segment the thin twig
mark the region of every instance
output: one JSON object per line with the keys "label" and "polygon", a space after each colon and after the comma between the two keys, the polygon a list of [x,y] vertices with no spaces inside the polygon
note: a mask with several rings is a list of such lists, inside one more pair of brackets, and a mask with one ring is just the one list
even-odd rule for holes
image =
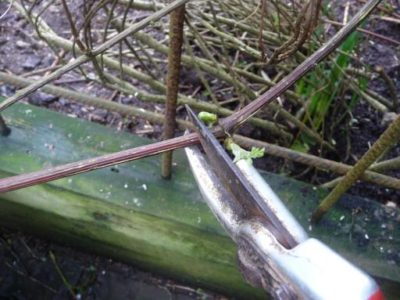
{"label": "thin twig", "polygon": [[91,60],[91,56],[97,56],[127,37],[142,29],[151,23],[158,20],[178,7],[189,1],[190,0],[177,0],[159,11],[144,19],[130,26],[125,30],[93,50],[90,56],[85,54],[73,60],[69,63],[56,71],[31,85],[21,90],[17,91],[15,95],[9,98],[0,104],[0,112],[11,105],[48,83],[58,78],[62,75],[75,68]]}
{"label": "thin twig", "polygon": [[[357,28],[357,31],[361,32],[368,35],[378,38],[382,40],[390,42],[396,45],[400,46],[400,41],[396,40],[386,36],[361,28]],[[325,19],[324,22],[337,26],[343,26],[343,24],[339,22],[331,20]]]}
{"label": "thin twig", "polygon": [[380,74],[386,83],[387,83],[392,100],[392,107],[393,111],[397,113],[399,108],[399,103],[397,94],[396,89],[395,83],[393,82],[392,78],[389,77],[382,66],[376,66],[375,69],[376,72]]}
{"label": "thin twig", "polygon": [[358,12],[350,21],[350,22],[337,33],[325,44],[302,63],[293,71],[265,93],[249,104],[241,110],[223,120],[222,123],[224,129],[230,131],[240,126],[256,113],[264,106],[275,99],[290,87],[305,74],[312,69],[323,59],[336,49],[340,44],[350,33],[354,31],[359,24],[364,20],[381,1],[382,0],[369,0]]}
{"label": "thin twig", "polygon": [[[123,116],[132,117],[142,117],[152,122],[159,123],[163,123],[163,115],[159,114],[133,106],[130,106],[114,102],[98,97],[56,86],[48,84],[42,88],[44,92],[64,98],[87,105],[105,109],[111,111],[117,112]],[[23,78],[18,76],[0,72],[0,81],[20,87],[27,86],[33,82],[33,80]],[[177,119],[178,125],[182,128],[186,128],[188,123],[180,119]],[[160,102],[164,102],[164,98],[161,95]],[[143,95],[150,97],[154,95]],[[112,81],[111,77],[107,78]]]}
{"label": "thin twig", "polygon": [[15,0],[12,0],[9,4],[9,5],[5,11],[0,16],[0,20],[7,15],[7,14],[12,6],[13,3],[11,3]]}
{"label": "thin twig", "polygon": [[390,159],[376,163],[375,163],[372,165],[371,165],[370,169],[375,171],[378,172],[382,172],[390,170],[399,169],[400,169],[400,157],[397,157]]}
{"label": "thin twig", "polygon": [[64,285],[68,290],[70,293],[72,297],[76,299],[76,294],[74,291],[73,286],[67,279],[64,275],[61,269],[57,263],[55,256],[52,251],[49,251],[49,256],[54,266]]}

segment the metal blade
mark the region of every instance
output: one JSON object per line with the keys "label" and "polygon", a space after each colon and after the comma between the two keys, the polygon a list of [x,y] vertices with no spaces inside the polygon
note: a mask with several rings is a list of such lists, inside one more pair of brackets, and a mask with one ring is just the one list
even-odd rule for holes
{"label": "metal blade", "polygon": [[232,193],[236,198],[238,205],[243,206],[244,215],[239,217],[250,219],[254,218],[262,220],[270,231],[283,246],[290,249],[298,245],[294,238],[278,219],[270,208],[246,179],[211,132],[197,117],[187,104],[186,109],[193,123],[198,130],[201,143],[209,161],[224,187]]}

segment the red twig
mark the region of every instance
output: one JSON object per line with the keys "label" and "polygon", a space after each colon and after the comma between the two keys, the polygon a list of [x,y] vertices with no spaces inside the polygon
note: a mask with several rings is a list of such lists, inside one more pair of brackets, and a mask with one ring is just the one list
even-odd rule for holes
{"label": "red twig", "polygon": [[18,175],[0,180],[0,193],[7,192],[42,183],[98,169],[154,155],[167,151],[192,145],[198,142],[197,134],[194,133],[187,135],[167,140],[122,151],[93,158],[83,160],[40,171]]}

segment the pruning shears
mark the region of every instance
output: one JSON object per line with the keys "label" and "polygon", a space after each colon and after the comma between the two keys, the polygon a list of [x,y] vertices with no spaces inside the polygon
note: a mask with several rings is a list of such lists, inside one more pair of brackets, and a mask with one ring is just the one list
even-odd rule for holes
{"label": "pruning shears", "polygon": [[376,300],[385,299],[374,279],[353,265],[320,241],[314,238],[310,238],[302,227],[252,165],[247,160],[239,160],[235,164],[207,126],[202,123],[190,108],[186,106],[190,119],[196,127],[204,153],[197,147],[189,147],[185,149],[193,173],[204,199],[226,231],[238,246],[238,260],[240,269],[246,280],[254,286],[262,288],[275,299],[327,299]]}

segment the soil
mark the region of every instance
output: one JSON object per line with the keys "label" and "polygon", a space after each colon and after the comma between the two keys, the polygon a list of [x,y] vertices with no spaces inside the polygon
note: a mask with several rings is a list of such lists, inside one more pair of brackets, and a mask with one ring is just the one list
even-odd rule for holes
{"label": "soil", "polygon": [[[116,299],[116,295],[121,299],[222,299],[223,297],[146,273],[131,266],[105,258],[81,252],[77,250],[15,231],[0,227],[0,299],[63,299],[67,298],[86,299]],[[35,38],[34,32],[25,19],[11,9],[0,21],[0,70],[25,75],[33,71],[51,66],[57,59],[44,43]],[[363,101],[359,101],[352,111],[352,117],[357,121],[351,126],[344,126],[333,135],[340,150],[349,147],[350,156],[339,153],[332,153],[330,158],[352,164],[363,155],[385,129],[394,115],[379,113]],[[122,118],[119,114],[79,104],[38,91],[24,100],[32,104],[49,108],[72,116],[115,127],[125,131],[159,140],[161,133],[161,127],[139,118]],[[387,41],[366,35],[359,52],[360,59],[372,67],[382,66],[395,85],[397,95],[400,95],[400,46]],[[112,91],[92,82],[88,84],[78,72],[71,72],[56,80],[55,84],[83,91],[124,104],[131,104],[151,110],[162,111],[164,106],[144,104],[133,97],[129,97]],[[271,157],[256,161],[257,166],[270,171],[288,174],[316,185],[334,179],[334,175],[312,169],[305,172],[305,166]],[[350,193],[378,200],[382,203],[392,202],[400,204],[400,190],[392,190],[365,183],[358,183],[350,189]],[[367,22],[366,29],[400,42],[400,23],[386,21],[376,18]],[[390,100],[391,95],[385,82],[376,78],[367,84],[376,92]],[[64,18],[58,18],[55,11],[53,16],[47,20],[53,27],[59,29],[68,26]],[[16,90],[13,86],[2,84],[0,88],[0,96],[12,96]],[[400,155],[400,145],[396,145],[384,158],[396,157]],[[263,134],[245,126],[242,131],[260,139]],[[185,87],[190,90],[192,74],[189,70],[185,70]],[[352,1],[352,5],[349,14],[353,14],[360,5],[359,1]],[[6,11],[8,3],[0,1],[0,14]],[[343,11],[343,5],[338,5],[336,11],[340,21]],[[391,176],[400,177],[400,170],[389,172]],[[400,14],[400,7],[395,13]],[[71,6],[71,10],[79,8]]]}
{"label": "soil", "polygon": [[0,232],[0,299],[105,299],[174,299],[179,300],[202,299],[224,299],[224,297],[216,295],[210,292],[182,284],[147,273],[130,266],[105,257],[101,257],[78,251],[67,246],[61,245],[13,231],[1,227]]}

